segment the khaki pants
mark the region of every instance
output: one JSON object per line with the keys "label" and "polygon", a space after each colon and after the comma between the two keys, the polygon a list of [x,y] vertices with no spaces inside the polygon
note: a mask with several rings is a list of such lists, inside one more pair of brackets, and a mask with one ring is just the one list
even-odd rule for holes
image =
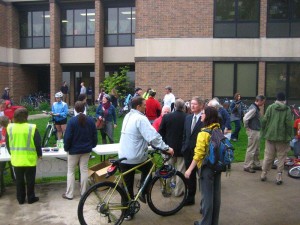
{"label": "khaki pants", "polygon": [[287,156],[287,153],[290,149],[289,143],[287,142],[280,142],[270,141],[266,140],[265,147],[264,159],[262,168],[263,172],[267,172],[270,170],[276,156],[277,155],[278,162],[277,167],[277,172],[281,174],[284,168],[284,163]]}
{"label": "khaki pants", "polygon": [[[173,157],[167,162],[170,164],[174,166],[179,171],[184,174],[186,170],[184,159],[183,157]],[[179,179],[175,179],[177,180],[173,180],[171,181],[176,183],[176,187],[174,191],[174,195],[176,196],[180,196],[183,192],[184,194],[184,187],[183,182]],[[175,177],[177,178],[177,176]]]}
{"label": "khaki pants", "polygon": [[247,129],[246,132],[248,136],[248,143],[247,148],[244,165],[244,168],[249,168],[255,166],[260,166],[259,156],[260,148],[260,132],[256,130]]}
{"label": "khaki pants", "polygon": [[67,180],[67,184],[66,197],[71,198],[75,197],[74,196],[75,178],[75,169],[79,162],[80,172],[80,190],[81,196],[84,194],[87,189],[88,185],[88,163],[90,155],[90,153],[86,153],[84,154],[68,155],[68,167]]}

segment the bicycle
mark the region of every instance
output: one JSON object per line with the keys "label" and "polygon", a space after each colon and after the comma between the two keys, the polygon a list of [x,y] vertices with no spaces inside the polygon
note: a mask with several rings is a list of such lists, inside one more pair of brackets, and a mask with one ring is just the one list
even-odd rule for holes
{"label": "bicycle", "polygon": [[290,107],[294,120],[299,119],[300,117],[300,107],[296,107],[296,104],[292,104],[294,105],[290,105]]}
{"label": "bicycle", "polygon": [[43,111],[43,113],[51,115],[51,116],[46,126],[46,129],[43,138],[42,143],[42,147],[49,147],[49,143],[56,143],[57,139],[57,131],[55,126],[54,117],[53,119],[53,114],[50,112]]}
{"label": "bicycle", "polygon": [[[151,210],[157,214],[163,216],[168,216],[177,213],[184,205],[185,200],[187,196],[187,186],[185,178],[183,174],[170,165],[164,165],[171,158],[170,156],[163,159],[163,164],[159,168],[153,155],[162,153],[157,149],[155,149],[149,153],[150,157],[144,162],[125,172],[121,172],[120,167],[120,163],[127,158],[123,158],[116,160],[111,160],[112,165],[108,168],[106,177],[110,177],[119,171],[114,182],[103,182],[97,183],[90,187],[81,198],[79,203],[77,212],[79,221],[81,225],[102,224],[111,224],[120,225],[123,221],[126,213],[131,213],[136,214],[140,209],[140,204],[138,201],[144,190],[145,190],[147,197],[147,202]],[[145,180],[141,185],[139,190],[132,200],[130,196],[124,179],[125,175],[150,162],[152,162],[152,166]],[[176,186],[175,180],[182,182],[184,187],[184,191],[183,194],[177,197],[174,194],[174,190]],[[154,177],[150,180],[151,175],[155,170],[156,167],[157,169]],[[146,191],[146,184],[149,184]]]}

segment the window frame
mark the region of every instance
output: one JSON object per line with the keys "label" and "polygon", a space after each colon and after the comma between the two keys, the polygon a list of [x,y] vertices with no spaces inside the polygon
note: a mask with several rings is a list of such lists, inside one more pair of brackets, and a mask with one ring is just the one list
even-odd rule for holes
{"label": "window frame", "polygon": [[[50,48],[50,40],[51,26],[49,26],[50,30],[49,35],[50,36],[46,35],[46,19],[48,19],[50,24],[50,17],[49,18],[46,18],[45,15],[50,15],[50,11],[46,9],[37,9],[35,10],[31,9],[29,10],[22,10],[18,13],[21,15],[23,13],[27,15],[27,19],[29,14],[30,14],[30,21],[31,34],[26,36],[22,36],[23,32],[22,31],[22,26],[23,22],[21,20],[22,17],[20,16],[19,21],[20,26],[19,28],[20,36],[19,34],[20,40],[20,49],[45,49]],[[33,23],[34,25],[33,17],[33,13],[36,12],[42,12],[43,16],[43,20],[42,24],[43,34],[42,36],[35,36],[33,33]],[[42,38],[42,46],[34,47],[34,39],[36,39],[37,38]],[[24,40],[26,44],[28,40],[29,42],[30,40],[30,46],[26,45],[22,45],[23,42]],[[49,46],[47,46],[47,42],[46,39],[48,39],[48,42]],[[28,18],[26,22],[26,23],[28,27]]]}
{"label": "window frame", "polygon": [[[96,11],[94,6],[90,4],[85,5],[79,4],[81,5],[70,6],[66,5],[61,7],[61,15],[65,15],[67,15],[67,11],[72,11],[72,36],[66,33],[65,35],[63,31],[64,29],[63,19],[64,21],[66,19],[62,17],[64,16],[61,16],[60,22],[61,36],[61,48],[94,48],[95,46],[95,27],[94,28],[94,34],[89,34],[88,29],[88,21],[89,17],[85,15],[85,33],[83,34],[74,34],[76,24],[75,23],[75,10],[84,10],[87,15],[88,11],[89,10],[93,10],[96,15]],[[76,39],[78,39],[79,38],[84,38],[85,45],[76,45]],[[72,39],[72,43],[70,46],[67,42],[68,38]],[[93,40],[93,44],[90,45],[88,44],[91,37]],[[96,17],[94,14],[94,18]],[[94,27],[95,25],[95,23],[94,22]]]}
{"label": "window frame", "polygon": [[[281,65],[285,65],[286,69],[286,79],[285,90],[279,90],[282,91],[286,94],[286,99],[289,100],[299,100],[300,96],[299,94],[299,97],[290,97],[290,85],[291,69],[291,65],[292,65],[298,64],[300,67],[300,62],[266,62],[265,67],[265,89],[266,97],[269,99],[276,99],[276,96],[271,96],[267,96],[267,91],[268,73],[268,69],[269,71],[268,65],[271,64]],[[299,72],[300,74],[300,69]],[[274,94],[276,95],[276,93]]]}
{"label": "window frame", "polygon": [[[298,35],[292,36],[292,24],[295,23],[299,23],[299,29],[300,27],[300,16],[299,19],[295,19],[291,18],[293,17],[292,11],[293,13],[293,7],[295,3],[294,0],[287,0],[288,2],[288,7],[287,5],[288,10],[288,14],[287,12],[288,18],[286,19],[271,19],[270,16],[270,10],[271,6],[270,4],[271,0],[268,0],[267,3],[267,13],[266,32],[266,37],[269,38],[299,38],[300,36],[300,31]],[[288,27],[288,35],[286,36],[271,35],[270,32],[270,26],[276,24],[280,24],[278,23],[286,24]]]}
{"label": "window frame", "polygon": [[[233,21],[218,21],[216,20],[217,14],[217,1],[219,0],[214,0],[214,6],[213,29],[213,37],[216,38],[260,38],[260,0],[257,0],[257,11],[258,16],[257,20],[239,20],[239,15],[238,4],[239,0],[234,0],[235,5],[234,8],[235,13]],[[238,36],[238,25],[245,24],[251,24],[249,23],[257,25],[257,34],[253,36]],[[234,28],[235,32],[234,35],[227,37],[220,36],[216,34],[216,25],[218,25],[219,24],[234,24]]]}
{"label": "window frame", "polygon": [[[136,7],[133,5],[124,5],[120,6],[116,5],[118,6],[111,6],[105,7],[104,12],[104,47],[130,47],[135,46],[135,35],[136,29],[134,33],[133,30],[133,11],[135,12],[135,16],[134,17],[136,21]],[[120,32],[120,17],[119,19],[120,13],[120,9],[122,9],[123,8],[130,8],[131,12],[130,29],[130,33],[128,33]],[[107,28],[108,18],[108,13],[109,9],[117,9],[117,19],[116,17],[117,22],[116,27],[117,25],[117,32],[115,33],[107,33],[108,27]],[[121,36],[125,36],[126,35],[130,36],[130,44],[128,45],[124,44],[120,44]],[[111,44],[113,45],[108,44],[108,40],[109,36],[116,36],[116,43],[118,44]],[[136,23],[135,25],[135,30],[136,28]]]}
{"label": "window frame", "polygon": [[[212,90],[213,96],[215,96],[221,98],[225,98],[229,99],[233,98],[234,94],[238,92],[239,92],[240,94],[241,90],[238,90],[237,84],[238,78],[238,64],[255,64],[256,66],[256,75],[255,80],[256,78],[255,91],[255,96],[246,96],[241,93],[242,97],[245,99],[251,99],[255,98],[258,92],[258,87],[259,69],[259,63],[256,61],[247,62],[245,61],[214,61],[213,64],[213,73],[212,86]],[[231,96],[216,96],[215,91],[215,83],[216,79],[215,72],[216,71],[215,68],[216,64],[233,64],[233,87],[232,93],[233,92]]]}

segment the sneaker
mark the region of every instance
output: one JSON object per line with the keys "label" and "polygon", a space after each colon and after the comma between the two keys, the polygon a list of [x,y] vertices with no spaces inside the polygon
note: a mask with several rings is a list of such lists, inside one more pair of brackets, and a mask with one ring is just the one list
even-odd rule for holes
{"label": "sneaker", "polygon": [[263,171],[261,174],[261,181],[264,181],[262,182],[266,181],[267,177],[266,176],[267,173]]}
{"label": "sneaker", "polygon": [[282,178],[282,173],[277,173],[276,179],[276,183],[277,185],[281,185],[283,183]]}
{"label": "sneaker", "polygon": [[70,198],[65,195],[67,194],[62,194],[62,198],[69,200],[72,200],[74,198]]}
{"label": "sneaker", "polygon": [[233,138],[231,139],[229,140],[235,142],[239,141],[235,138]]}
{"label": "sneaker", "polygon": [[35,197],[33,198],[29,200],[28,199],[28,204],[32,204],[38,201],[39,201],[39,197]]}
{"label": "sneaker", "polygon": [[260,166],[253,166],[252,168],[253,170],[262,171],[262,167]]}
{"label": "sneaker", "polygon": [[95,156],[94,155],[90,155],[90,159],[95,159]]}
{"label": "sneaker", "polygon": [[254,169],[250,168],[244,168],[244,170],[245,172],[254,173],[256,172]]}
{"label": "sneaker", "polygon": [[134,215],[135,214],[126,214],[124,218],[125,221],[129,221],[133,219]]}

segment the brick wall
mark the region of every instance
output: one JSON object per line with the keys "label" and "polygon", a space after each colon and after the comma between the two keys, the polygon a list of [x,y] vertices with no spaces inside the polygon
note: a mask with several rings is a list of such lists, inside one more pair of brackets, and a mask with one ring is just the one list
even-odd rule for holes
{"label": "brick wall", "polygon": [[186,37],[191,38],[198,37],[212,37],[213,33],[213,1],[201,0],[155,0],[157,1],[149,0],[136,0],[136,9],[137,13],[136,18],[136,38],[150,38],[161,37],[178,38]]}
{"label": "brick wall", "polygon": [[1,36],[0,34],[0,46],[2,47],[6,47],[7,43],[7,29],[5,20],[7,17],[6,8],[4,4],[0,2],[0,32]]}
{"label": "brick wall", "polygon": [[267,0],[261,0],[260,3],[260,37],[266,37],[266,30],[267,14]]}
{"label": "brick wall", "polygon": [[188,100],[195,96],[199,96],[205,99],[212,97],[212,62],[137,62],[135,66],[137,76],[136,77],[136,87],[142,87],[145,91],[149,86],[157,91],[156,99],[163,99],[165,92],[164,86],[171,85],[173,89],[173,94],[177,97],[183,98],[184,100]]}
{"label": "brick wall", "polygon": [[20,45],[19,24],[19,15],[17,10],[12,4],[8,4],[7,9],[7,42],[8,40],[7,47],[10,48],[14,48],[18,49]]}

